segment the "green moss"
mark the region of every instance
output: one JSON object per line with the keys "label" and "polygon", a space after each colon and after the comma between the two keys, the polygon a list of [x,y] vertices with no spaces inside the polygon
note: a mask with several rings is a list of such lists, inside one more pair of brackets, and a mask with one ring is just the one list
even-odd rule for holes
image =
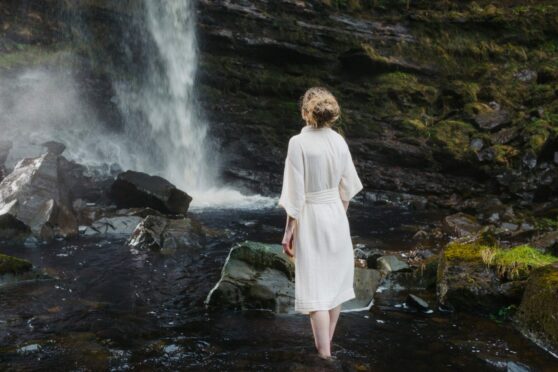
{"label": "green moss", "polygon": [[525,124],[523,130],[524,134],[528,137],[528,141],[527,146],[531,149],[537,154],[539,153],[549,138],[549,137],[558,135],[558,128],[546,120],[542,119],[537,119],[539,120]]}
{"label": "green moss", "polygon": [[26,272],[32,269],[32,265],[29,261],[10,256],[2,254],[0,254],[0,275],[9,274],[18,274]]}
{"label": "green moss", "polygon": [[519,155],[520,151],[514,147],[509,145],[499,144],[491,146],[494,151],[494,160],[498,163],[502,165],[510,165],[512,159]]}
{"label": "green moss", "polygon": [[452,260],[467,261],[481,261],[481,253],[483,249],[489,248],[489,246],[473,243],[465,243],[451,242],[444,248],[444,258],[450,261]]}
{"label": "green moss", "polygon": [[475,128],[471,124],[455,120],[445,120],[437,123],[430,128],[429,127],[430,136],[435,142],[439,144],[456,159],[464,160],[467,155],[471,153],[469,147],[471,136],[477,132]]}
{"label": "green moss", "polygon": [[479,264],[483,264],[495,270],[500,277],[510,280],[525,279],[530,274],[532,270],[558,261],[558,257],[542,253],[532,246],[526,245],[520,245],[508,249],[497,246],[486,245],[475,243],[465,243],[451,242],[444,248],[444,258],[448,261],[458,261],[475,262]]}

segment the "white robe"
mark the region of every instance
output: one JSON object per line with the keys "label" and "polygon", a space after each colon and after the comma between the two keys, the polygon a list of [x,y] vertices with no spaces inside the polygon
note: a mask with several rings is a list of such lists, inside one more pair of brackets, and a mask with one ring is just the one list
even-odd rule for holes
{"label": "white robe", "polygon": [[344,138],[331,128],[315,128],[305,125],[300,133],[290,138],[285,163],[282,190],[278,205],[284,208],[289,215],[297,220],[294,236],[295,262],[295,311],[305,314],[315,310],[328,310],[355,297],[353,285],[354,275],[354,254],[348,219],[341,200],[350,201],[363,187],[358,176],[347,144]]}

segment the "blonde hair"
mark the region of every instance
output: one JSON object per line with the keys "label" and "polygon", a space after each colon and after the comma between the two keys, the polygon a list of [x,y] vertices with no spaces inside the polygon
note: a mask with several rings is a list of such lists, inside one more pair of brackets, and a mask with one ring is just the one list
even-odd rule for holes
{"label": "blonde hair", "polygon": [[336,99],[330,91],[322,87],[312,87],[306,91],[301,100],[301,113],[302,117],[310,126],[318,128],[328,126],[332,126],[335,121],[340,117],[340,108]]}

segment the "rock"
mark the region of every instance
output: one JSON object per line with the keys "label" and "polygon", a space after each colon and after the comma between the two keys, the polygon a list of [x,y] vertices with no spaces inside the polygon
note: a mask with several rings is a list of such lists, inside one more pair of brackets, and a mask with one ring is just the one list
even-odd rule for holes
{"label": "rock", "polygon": [[505,306],[519,303],[525,284],[525,280],[502,280],[493,269],[483,262],[482,255],[482,246],[474,244],[463,244],[452,242],[446,246],[441,254],[437,274],[437,294],[439,303],[445,307],[485,314],[492,313]]}
{"label": "rock", "polygon": [[67,187],[64,182],[64,178],[59,171],[59,156],[50,153],[34,158],[26,158],[17,163],[14,169],[0,184],[0,216],[7,225],[0,225],[0,235],[9,237],[13,234],[14,218],[27,226],[33,235],[43,240],[50,240],[56,237],[67,237],[77,235],[77,225],[76,218],[73,212]]}
{"label": "rock", "polygon": [[32,264],[29,261],[11,256],[5,255],[0,253],[0,287],[22,281],[33,280],[41,280],[50,279],[52,278],[40,271],[34,269]]}
{"label": "rock", "polygon": [[114,236],[128,236],[133,233],[135,229],[142,220],[142,218],[138,216],[116,216],[114,217],[104,217],[97,220],[92,223],[91,226],[87,226],[82,233],[83,235],[88,236],[100,235],[107,236],[107,235]]}
{"label": "rock", "polygon": [[188,194],[176,188],[173,184],[161,177],[133,171],[127,171],[119,174],[117,178],[111,186],[111,196],[119,208],[142,207],[149,207],[164,213],[177,214],[186,214],[190,203],[192,199]]}
{"label": "rock", "polygon": [[476,112],[473,116],[474,120],[478,126],[482,129],[488,130],[492,130],[510,122],[511,118],[510,114],[507,110],[501,109],[498,104],[490,106],[483,104],[476,104]]}
{"label": "rock", "polygon": [[539,268],[531,273],[520,305],[515,320],[518,327],[525,336],[555,353],[558,353],[558,264],[554,264]]}
{"label": "rock", "polygon": [[462,212],[458,212],[458,213],[444,217],[442,222],[442,226],[445,232],[452,236],[459,237],[463,237],[472,236],[480,231],[482,227],[477,221],[475,217],[471,215]]}
{"label": "rock", "polygon": [[61,155],[67,147],[65,145],[59,142],[55,141],[48,141],[41,144],[41,145],[47,148],[47,152],[56,155]]}
{"label": "rock", "polygon": [[0,253],[0,276],[8,274],[14,275],[23,273],[28,272],[32,269],[32,265],[29,261],[10,256],[5,255]]}
{"label": "rock", "polygon": [[127,241],[127,245],[136,250],[161,250],[170,251],[178,249],[191,248],[199,248],[205,244],[205,233],[203,227],[196,221],[190,218],[171,219],[161,216],[149,215],[138,224]]}
{"label": "rock", "polygon": [[542,251],[547,253],[551,253],[556,255],[558,252],[558,231],[552,231],[546,233],[534,240],[531,244],[536,248]]}
{"label": "rock", "polygon": [[0,140],[0,181],[4,178],[6,174],[5,163],[12,147],[12,142],[10,141],[6,141]]}
{"label": "rock", "polygon": [[376,262],[378,258],[382,256],[381,250],[377,249],[371,249],[355,248],[354,251],[355,258],[360,259],[364,259],[368,268],[377,268],[377,264]]}
{"label": "rock", "polygon": [[378,269],[385,272],[393,272],[410,271],[410,266],[405,262],[401,260],[397,257],[392,255],[384,256],[377,259]]}
{"label": "rock", "polygon": [[271,245],[248,241],[235,245],[230,251],[221,272],[221,278],[208,294],[205,301],[206,307],[228,307],[246,309],[267,309],[279,313],[288,313],[294,311],[294,262],[283,253],[282,246],[277,244]]}
{"label": "rock", "polygon": [[476,138],[472,139],[469,146],[471,150],[475,151],[479,151],[483,148],[484,144],[483,140],[479,138]]}
{"label": "rock", "polygon": [[517,230],[519,226],[516,224],[508,222],[502,222],[500,226],[501,228],[510,231],[515,231]]}
{"label": "rock", "polygon": [[518,128],[514,127],[509,127],[511,128],[504,128],[490,135],[491,142],[495,144],[506,144],[518,137],[519,132]]}
{"label": "rock", "polygon": [[514,77],[520,81],[525,82],[529,82],[537,80],[537,72],[532,70],[524,69],[514,73]]}
{"label": "rock", "polygon": [[342,304],[342,312],[369,310],[373,304],[374,295],[383,278],[383,274],[378,270],[363,268],[355,268],[354,279],[354,288],[356,297]]}
{"label": "rock", "polygon": [[412,294],[409,294],[406,300],[406,304],[409,306],[417,308],[419,310],[424,311],[428,311],[430,308],[428,302],[417,296]]}

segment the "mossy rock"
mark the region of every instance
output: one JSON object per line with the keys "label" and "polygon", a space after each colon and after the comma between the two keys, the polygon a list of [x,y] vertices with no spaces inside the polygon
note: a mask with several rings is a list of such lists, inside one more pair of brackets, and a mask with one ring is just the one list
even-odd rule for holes
{"label": "mossy rock", "polygon": [[516,321],[519,328],[524,334],[535,342],[552,351],[558,354],[558,264],[554,264],[545,266],[534,271],[529,278],[520,306],[516,315]]}
{"label": "mossy rock", "polygon": [[14,257],[2,254],[0,254],[0,275],[10,274],[15,275],[24,273],[28,272],[32,269],[32,265],[29,261]]}
{"label": "mossy rock", "polygon": [[474,155],[469,146],[472,136],[478,132],[476,130],[471,124],[456,120],[444,120],[433,125],[429,130],[431,139],[437,144],[447,153],[457,160],[472,160]]}
{"label": "mossy rock", "polygon": [[558,258],[543,254],[533,247],[526,245],[517,246],[509,249],[475,243],[460,243],[455,241],[448,244],[444,249],[441,255],[437,273],[437,291],[439,302],[463,310],[486,314],[492,313],[503,307],[518,304],[521,298],[527,277],[536,268],[558,261]]}

